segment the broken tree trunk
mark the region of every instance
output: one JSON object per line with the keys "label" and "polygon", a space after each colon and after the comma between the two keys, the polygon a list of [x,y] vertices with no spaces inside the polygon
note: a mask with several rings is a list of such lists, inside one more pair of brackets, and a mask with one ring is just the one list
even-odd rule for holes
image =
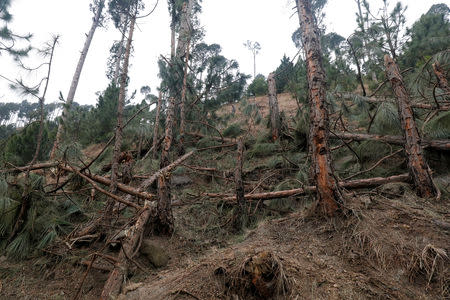
{"label": "broken tree trunk", "polygon": [[191,30],[191,17],[194,5],[194,0],[188,0],[184,1],[182,9],[178,41],[176,48],[176,57],[179,58],[185,57],[186,55],[187,46],[190,40]]}
{"label": "broken tree trunk", "polygon": [[433,182],[431,171],[424,157],[421,145],[421,139],[415,121],[412,109],[409,103],[410,101],[409,95],[406,89],[399,69],[397,65],[389,55],[384,56],[387,77],[391,83],[394,93],[397,99],[398,109],[399,115],[404,132],[405,140],[405,149],[408,160],[408,167],[419,196],[424,197],[432,197],[437,195],[438,193]]}
{"label": "broken tree trunk", "polygon": [[[136,197],[151,200],[155,200],[155,195],[152,194],[147,192],[141,191],[133,187],[126,185],[122,183],[117,183],[117,190]],[[109,186],[111,185],[111,179],[97,175],[93,174],[83,173],[83,175],[84,175],[90,179],[98,183]],[[76,172],[81,172],[81,170],[74,168],[65,166],[61,164],[58,167],[66,171],[73,172],[78,173]]]}
{"label": "broken tree trunk", "polygon": [[267,80],[268,82],[268,94],[269,98],[270,118],[271,124],[272,140],[275,141],[280,137],[281,125],[281,121],[277,97],[277,93],[275,75],[274,73],[270,73]]}
{"label": "broken tree trunk", "polygon": [[245,213],[246,211],[245,206],[245,201],[244,194],[245,194],[243,181],[242,176],[243,163],[244,147],[244,143],[242,138],[238,140],[237,158],[237,162],[235,172],[235,188],[237,203],[237,207],[235,208],[235,212],[233,218],[233,228],[235,232],[240,232],[245,224],[245,220],[246,218]]}
{"label": "broken tree trunk", "polygon": [[315,18],[311,8],[311,4],[309,0],[297,0],[297,7],[302,35],[302,41],[305,51],[310,99],[310,142],[312,165],[312,171],[317,188],[316,190],[317,194],[318,202],[324,213],[329,216],[333,216],[339,208],[338,203],[343,202],[343,198],[333,173],[331,158],[331,152],[328,145],[329,132],[328,134],[329,125],[328,112],[326,106],[326,85],[325,72],[322,63],[322,55],[319,31],[315,22]]}
{"label": "broken tree trunk", "polygon": [[[385,98],[383,99],[375,97],[365,97],[360,95],[349,93],[337,93],[336,96],[340,98],[348,100],[352,100],[356,97],[358,97],[369,103],[377,104],[381,104],[385,102],[392,102],[392,103],[396,102],[394,99],[390,98]],[[409,105],[413,108],[422,109],[434,110],[436,109],[441,111],[445,111],[450,110],[450,106],[446,105],[440,106],[438,109],[435,105],[423,103],[412,103]]]}
{"label": "broken tree trunk", "polygon": [[162,92],[160,92],[159,95],[157,104],[155,121],[153,134],[152,153],[152,158],[155,159],[157,158],[157,148],[159,128],[160,113],[161,109],[162,101]]}
{"label": "broken tree trunk", "polygon": [[[358,141],[377,141],[397,145],[403,146],[405,143],[405,138],[401,136],[381,135],[374,134],[352,133],[342,132],[338,132],[330,136],[331,139],[338,139]],[[421,146],[424,148],[430,148],[438,150],[446,151],[450,151],[450,140],[446,139],[437,140],[421,139]]]}
{"label": "broken tree trunk", "polygon": [[55,141],[50,155],[50,159],[54,159],[56,152],[59,147],[67,118],[72,105],[83,67],[95,32],[99,25],[102,17],[102,11],[104,7],[105,0],[101,0],[98,4],[96,13],[91,26],[89,33],[87,34],[85,43],[78,62],[67,97],[60,123],[59,123]]}
{"label": "broken tree trunk", "polygon": [[450,88],[445,74],[444,71],[439,64],[440,63],[435,62],[432,66],[436,77],[438,81],[438,85],[440,89],[441,89],[445,92],[450,95]]}
{"label": "broken tree trunk", "polygon": [[[384,178],[380,177],[365,179],[354,180],[343,182],[339,182],[339,185],[344,188],[350,189],[367,188],[375,187],[381,185],[394,182],[407,182],[411,180],[410,174],[402,174]],[[294,196],[299,196],[315,192],[317,188],[316,186],[306,186],[308,187],[289,190],[280,191],[272,192],[262,193],[248,194],[244,196],[246,201],[262,200],[266,200],[280,198],[284,198]],[[224,201],[236,201],[236,196],[232,196],[223,198]]]}
{"label": "broken tree trunk", "polygon": [[100,299],[104,299],[105,300],[117,297],[121,291],[122,285],[125,281],[126,277],[128,274],[128,260],[132,260],[139,250],[140,241],[146,225],[149,219],[152,209],[149,202],[146,201],[144,208],[138,215],[137,219],[134,225],[125,230],[125,236],[122,240],[121,245],[121,249],[113,270],[111,271],[102,291]]}

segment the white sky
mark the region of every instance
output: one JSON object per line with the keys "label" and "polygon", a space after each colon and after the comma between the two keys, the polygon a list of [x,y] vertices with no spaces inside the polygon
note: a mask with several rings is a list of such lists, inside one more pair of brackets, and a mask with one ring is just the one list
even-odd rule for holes
{"label": "white sky", "polygon": [[[298,28],[298,17],[294,12],[294,0],[203,0],[203,11],[200,17],[201,24],[206,30],[205,42],[221,44],[225,57],[238,60],[242,72],[253,75],[253,60],[250,52],[242,45],[246,40],[258,41],[261,45],[262,49],[257,57],[257,72],[266,76],[278,66],[283,54],[293,57],[297,52],[290,35]],[[32,32],[34,36],[32,44],[37,47],[51,38],[52,33],[61,35],[60,42],[55,54],[53,70],[46,102],[57,102],[60,91],[66,97],[85,37],[91,25],[92,15],[89,9],[90,0],[13,0],[11,12],[15,18],[10,28],[17,33]],[[139,20],[134,40],[135,53],[131,60],[129,91],[139,90],[141,86],[148,85],[152,87],[152,92],[156,94],[156,88],[159,84],[157,61],[160,54],[168,55],[170,47],[169,17],[166,0],[160,0],[157,9],[149,18]],[[120,38],[120,34],[111,23],[105,28],[99,28],[96,32],[81,77],[75,98],[76,103],[95,105],[97,99],[96,92],[104,90],[108,83],[105,73],[107,59],[113,40]],[[346,38],[356,26],[355,17],[356,5],[354,0],[329,0],[325,11],[327,31],[335,31]],[[432,4],[443,3],[450,5],[450,0],[401,0],[408,8],[406,15],[409,26],[429,9]],[[29,76],[21,75],[12,60],[5,55],[0,57],[0,73],[12,79],[22,76],[32,83],[42,78],[37,74]],[[0,77],[0,102],[20,102],[25,98],[9,90],[6,82]],[[31,65],[37,65],[41,62],[33,54],[29,60]],[[153,7],[156,0],[144,0],[148,8]],[[371,5],[375,7],[381,4],[383,0],[370,0]],[[28,101],[36,101],[32,97]]]}

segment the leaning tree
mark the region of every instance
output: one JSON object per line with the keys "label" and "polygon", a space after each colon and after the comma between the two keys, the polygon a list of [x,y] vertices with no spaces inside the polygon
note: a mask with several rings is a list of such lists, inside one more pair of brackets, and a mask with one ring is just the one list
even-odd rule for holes
{"label": "leaning tree", "polygon": [[301,31],[301,38],[305,53],[307,68],[307,75],[309,87],[310,107],[310,123],[309,142],[311,150],[312,172],[316,186],[316,191],[319,205],[328,216],[333,216],[339,208],[339,203],[343,203],[343,197],[333,172],[331,156],[331,152],[328,144],[329,136],[329,119],[326,104],[326,84],[325,71],[322,64],[322,55],[319,30],[312,9],[310,0],[297,0],[297,7]]}

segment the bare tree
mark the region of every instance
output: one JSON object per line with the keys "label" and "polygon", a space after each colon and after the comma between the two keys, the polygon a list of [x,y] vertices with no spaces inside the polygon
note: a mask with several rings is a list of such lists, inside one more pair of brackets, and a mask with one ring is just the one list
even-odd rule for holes
{"label": "bare tree", "polygon": [[105,4],[105,0],[100,0],[94,9],[95,13],[91,27],[89,33],[87,34],[85,43],[78,62],[72,81],[65,104],[63,112],[60,123],[59,123],[55,141],[53,147],[51,151],[50,157],[52,160],[55,156],[61,142],[62,135],[64,131],[64,126],[67,120],[67,117],[71,108],[79,81],[84,64],[95,32],[97,28],[101,24],[102,18],[102,12]]}

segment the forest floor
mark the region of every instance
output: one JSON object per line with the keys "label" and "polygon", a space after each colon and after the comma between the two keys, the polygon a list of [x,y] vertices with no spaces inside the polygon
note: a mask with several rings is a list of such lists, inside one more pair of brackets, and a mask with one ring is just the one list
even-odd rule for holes
{"label": "forest floor", "polygon": [[[166,266],[155,269],[142,253],[130,271],[130,278],[121,299],[354,299],[450,299],[450,201],[445,195],[440,201],[418,198],[407,183],[391,183],[369,190],[347,191],[345,207],[340,215],[327,220],[314,214],[313,197],[309,195],[248,203],[248,228],[240,234],[232,234],[230,223],[234,206],[226,201],[207,197],[204,193],[234,193],[233,177],[227,171],[233,170],[235,162],[234,149],[207,152],[189,164],[214,168],[217,172],[199,171],[183,165],[173,173],[173,200],[182,204],[174,207],[175,234],[168,238],[151,237],[147,240],[161,248],[170,258]],[[80,244],[76,247],[66,247],[61,240],[59,245],[46,250],[46,254],[31,259],[25,262],[14,262],[0,256],[0,299],[73,299],[86,272],[86,263],[101,245]],[[246,192],[279,190],[298,185],[292,165],[307,154],[292,158],[290,162],[279,163],[274,155],[264,155],[251,148],[244,164],[244,177]],[[98,265],[89,272],[81,289],[83,299],[98,299],[111,267],[104,259],[97,259]],[[291,97],[279,96],[280,108],[288,117],[299,108]],[[157,170],[157,162],[149,160],[137,166],[136,174]],[[268,115],[267,100],[263,97],[254,99],[263,116]],[[93,156],[103,147],[95,144],[85,151],[86,156]],[[449,172],[437,175],[442,182],[450,182]],[[117,249],[109,248],[105,253],[115,257]],[[220,113],[231,113],[233,108],[229,104]],[[236,116],[236,120],[243,121],[244,117]],[[387,165],[399,165],[388,161]],[[284,150],[277,149],[277,155]]]}

